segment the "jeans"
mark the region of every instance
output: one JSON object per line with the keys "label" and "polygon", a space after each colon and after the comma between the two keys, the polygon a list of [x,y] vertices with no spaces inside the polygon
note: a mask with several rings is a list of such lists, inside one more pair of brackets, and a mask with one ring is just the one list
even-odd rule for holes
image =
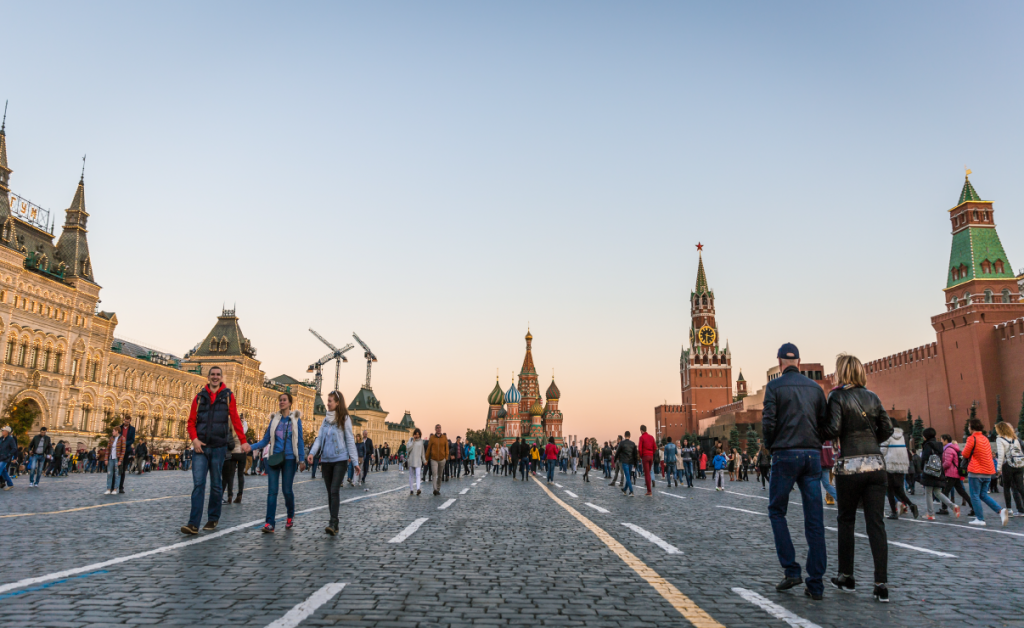
{"label": "jeans", "polygon": [[362,466],[361,473],[362,471],[360,480],[364,483],[370,466],[371,460],[371,456],[367,455]]}
{"label": "jeans", "polygon": [[320,463],[321,456],[318,454],[314,459],[311,468],[311,479],[315,479],[317,469]]}
{"label": "jeans", "polygon": [[275,527],[275,522],[279,482],[285,498],[287,518],[293,518],[295,511],[294,495],[292,487],[298,463],[295,459],[286,459],[279,468],[268,467],[268,494],[267,501],[266,522]]}
{"label": "jeans", "polygon": [[621,466],[623,471],[624,479],[625,484],[623,488],[623,492],[626,493],[627,492],[631,494],[634,492],[632,481],[632,465],[626,463],[622,463]]}
{"label": "jeans", "polygon": [[694,469],[692,460],[684,460],[683,464],[683,468],[686,481],[688,487],[693,487],[693,483]]}
{"label": "jeans", "polygon": [[831,484],[829,480],[829,476],[830,472],[828,468],[823,468],[821,475],[821,483],[824,488],[829,495],[835,500],[837,499],[837,493],[835,488]]}
{"label": "jeans", "polygon": [[766,485],[770,474],[770,467],[766,466],[761,466],[763,467],[759,467],[762,484],[763,489]]}
{"label": "jeans", "polygon": [[720,488],[724,490],[724,478],[725,470],[715,469],[713,472],[713,476],[715,483],[716,489]]}
{"label": "jeans", "polygon": [[874,583],[887,583],[887,537],[883,518],[885,499],[888,481],[884,470],[860,474],[836,476],[838,520],[838,540],[839,566],[838,573],[853,577],[854,570],[855,524],[858,502],[863,503],[865,525],[874,564]]}
{"label": "jeans", "polygon": [[354,475],[355,465],[350,464],[347,468],[347,479],[351,484],[354,477]]}
{"label": "jeans", "polygon": [[29,475],[29,484],[38,486],[40,478],[43,473],[46,460],[45,455],[39,454],[34,454],[31,456],[32,468]]}
{"label": "jeans", "polygon": [[127,451],[124,456],[120,462],[120,471],[119,486],[120,490],[124,490],[124,485],[125,477],[128,471],[128,459],[129,459]]}
{"label": "jeans", "polygon": [[790,493],[795,483],[799,486],[803,505],[805,536],[808,547],[806,586],[812,594],[820,594],[824,591],[822,579],[827,566],[827,556],[824,536],[822,496],[819,485],[821,475],[820,450],[800,449],[773,451],[769,487],[769,515],[778,557],[787,577],[800,578],[801,566],[796,562],[795,553],[786,518]]}
{"label": "jeans", "polygon": [[527,472],[529,468],[530,462],[528,459],[524,458],[519,461],[519,467],[521,478],[524,482],[526,480]]}
{"label": "jeans", "polygon": [[549,482],[553,482],[554,478],[555,465],[556,461],[554,460],[546,460],[547,470],[547,479]]}
{"label": "jeans", "polygon": [[110,458],[108,461],[108,468],[107,489],[109,490],[116,491],[118,487],[118,479],[119,465],[116,458]]}
{"label": "jeans", "polygon": [[968,481],[968,488],[972,505],[977,519],[984,521],[982,502],[998,513],[1002,510],[994,499],[990,497],[988,491],[991,481],[991,477],[981,477],[969,476]]}
{"label": "jeans", "polygon": [[13,486],[13,481],[7,471],[8,462],[0,462],[0,487],[7,486]]}
{"label": "jeans", "polygon": [[611,478],[611,464],[609,459],[605,459],[603,462],[604,478]]}
{"label": "jeans", "polygon": [[338,521],[338,515],[340,500],[340,490],[345,478],[349,460],[340,461],[322,464],[322,474],[328,494],[329,514],[330,518],[329,523],[335,525]]}
{"label": "jeans", "polygon": [[222,501],[222,476],[223,464],[227,451],[227,446],[220,447],[204,447],[202,453],[194,452],[192,462],[193,488],[191,499],[191,509],[188,525],[198,527],[202,518],[207,474],[210,478],[210,492],[208,510],[208,521],[218,521],[221,513]]}
{"label": "jeans", "polygon": [[678,486],[678,482],[677,471],[675,461],[670,463],[666,463],[666,478],[670,485],[673,480],[675,481],[675,485]]}

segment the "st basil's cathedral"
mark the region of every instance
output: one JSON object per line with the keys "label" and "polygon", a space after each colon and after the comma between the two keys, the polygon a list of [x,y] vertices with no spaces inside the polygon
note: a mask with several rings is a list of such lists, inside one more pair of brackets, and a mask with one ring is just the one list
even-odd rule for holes
{"label": "st basil's cathedral", "polygon": [[517,437],[524,437],[531,441],[544,442],[549,437],[554,437],[556,445],[562,446],[563,442],[562,430],[563,416],[558,407],[560,392],[553,378],[545,393],[546,403],[542,404],[537,374],[532,355],[532,334],[528,331],[526,337],[526,352],[519,376],[518,389],[514,381],[507,391],[503,391],[498,381],[487,398],[489,406],[486,425],[487,430],[498,433],[506,444],[514,442]]}

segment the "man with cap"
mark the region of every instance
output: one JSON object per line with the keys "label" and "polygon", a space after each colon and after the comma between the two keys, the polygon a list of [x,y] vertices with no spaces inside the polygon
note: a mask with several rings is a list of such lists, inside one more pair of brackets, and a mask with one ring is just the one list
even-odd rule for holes
{"label": "man with cap", "polygon": [[785,343],[777,353],[781,375],[768,383],[765,389],[762,422],[764,442],[772,454],[769,496],[769,515],[778,557],[786,576],[775,588],[782,591],[801,583],[801,566],[797,561],[786,518],[790,493],[796,483],[801,492],[806,542],[808,546],[806,590],[805,594],[815,600],[821,600],[823,593],[823,577],[827,563],[823,521],[823,508],[820,484],[821,472],[821,427],[825,424],[827,400],[821,387],[799,372],[800,358],[798,349],[793,343]]}
{"label": "man with cap", "polygon": [[0,485],[5,491],[10,490],[13,486],[13,482],[7,470],[7,466],[16,458],[18,449],[16,440],[12,435],[12,429],[9,425],[5,425],[0,430]]}

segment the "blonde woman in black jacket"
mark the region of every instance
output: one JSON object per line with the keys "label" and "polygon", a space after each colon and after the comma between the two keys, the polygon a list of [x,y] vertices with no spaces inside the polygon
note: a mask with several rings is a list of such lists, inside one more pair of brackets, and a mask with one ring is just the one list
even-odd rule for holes
{"label": "blonde woman in black jacket", "polygon": [[883,518],[888,479],[880,444],[893,435],[893,426],[877,396],[866,388],[866,370],[856,357],[843,354],[837,358],[836,369],[837,387],[832,390],[828,398],[827,417],[822,436],[826,439],[839,439],[841,454],[834,467],[837,492],[839,575],[831,580],[832,585],[843,591],[854,591],[854,530],[858,501],[863,503],[865,523],[874,564],[874,598],[880,602],[888,602],[887,575],[887,537]]}

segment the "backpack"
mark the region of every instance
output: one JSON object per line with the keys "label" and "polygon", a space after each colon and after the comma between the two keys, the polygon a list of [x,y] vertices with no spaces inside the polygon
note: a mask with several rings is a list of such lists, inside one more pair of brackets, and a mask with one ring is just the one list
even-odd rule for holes
{"label": "backpack", "polygon": [[929,476],[939,478],[943,477],[943,465],[940,456],[936,454],[931,454],[927,462],[924,467],[923,473]]}
{"label": "backpack", "polygon": [[[1020,440],[1014,439],[1010,445],[1007,455],[1005,463],[1014,468],[1024,468],[1024,453],[1021,449]],[[1001,437],[1003,441],[1011,442],[1007,439]]]}

